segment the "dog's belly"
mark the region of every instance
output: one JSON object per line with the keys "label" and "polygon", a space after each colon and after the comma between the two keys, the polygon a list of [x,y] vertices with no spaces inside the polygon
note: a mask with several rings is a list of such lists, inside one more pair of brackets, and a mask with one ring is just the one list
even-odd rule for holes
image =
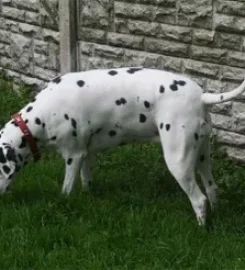
{"label": "dog's belly", "polygon": [[87,146],[88,147],[88,151],[95,152],[109,148],[121,145],[128,144],[136,142],[158,142],[160,141],[157,128],[153,122],[149,122],[148,124],[141,127],[139,123],[131,123],[131,125],[125,127],[125,124],[123,127],[119,126],[112,129],[102,128],[99,134],[90,134]]}

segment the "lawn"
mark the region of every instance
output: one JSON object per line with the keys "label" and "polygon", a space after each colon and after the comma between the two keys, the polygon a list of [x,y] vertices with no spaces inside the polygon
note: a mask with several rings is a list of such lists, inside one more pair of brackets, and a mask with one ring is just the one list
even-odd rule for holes
{"label": "lawn", "polygon": [[[0,198],[0,270],[13,269],[86,270],[101,270],[106,269],[124,270],[128,269],[147,270],[180,269],[245,269],[245,167],[229,160],[214,146],[212,152],[213,172],[220,189],[220,202],[217,210],[213,215],[213,226],[209,231],[198,227],[193,211],[187,198],[167,170],[162,156],[160,146],[152,144],[136,144],[109,150],[98,154],[96,165],[93,172],[94,180],[91,192],[87,195],[81,191],[81,182],[77,181],[74,191],[68,199],[60,194],[64,173],[64,164],[60,157],[54,153],[44,151],[42,160],[36,164],[32,162],[16,177],[12,190]],[[18,95],[10,89],[12,84],[0,79],[0,121],[1,125],[29,99],[29,92],[22,88],[22,94]]]}

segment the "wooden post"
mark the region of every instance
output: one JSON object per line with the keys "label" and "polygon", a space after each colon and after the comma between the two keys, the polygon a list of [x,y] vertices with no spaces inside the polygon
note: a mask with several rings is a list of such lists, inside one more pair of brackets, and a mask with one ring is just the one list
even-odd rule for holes
{"label": "wooden post", "polygon": [[59,0],[59,18],[60,40],[60,73],[63,74],[77,70],[77,12],[76,8],[77,4],[77,0]]}

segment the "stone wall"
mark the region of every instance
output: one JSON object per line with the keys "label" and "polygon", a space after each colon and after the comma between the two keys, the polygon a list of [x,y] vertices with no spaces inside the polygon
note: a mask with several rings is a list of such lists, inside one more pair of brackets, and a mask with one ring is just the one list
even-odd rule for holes
{"label": "stone wall", "polygon": [[[245,1],[213,0],[124,0],[120,1],[116,0],[80,0],[79,11],[79,27],[78,31],[79,43],[79,69],[84,70],[93,68],[140,65],[150,67],[162,68],[176,72],[181,72],[187,74],[197,81],[206,91],[214,92],[232,90],[245,76]],[[220,141],[228,146],[229,155],[236,158],[245,160],[245,135],[245,94],[236,101],[214,106],[212,110],[212,118]]]}
{"label": "stone wall", "polygon": [[55,76],[56,76],[59,71],[59,42],[58,19],[58,0],[0,0],[0,69],[3,69],[9,77],[13,78],[16,83],[23,82],[30,85],[39,85],[44,81],[46,81]]}
{"label": "stone wall", "polygon": [[[39,85],[57,75],[60,71],[60,67],[64,71],[73,66],[80,70],[104,67],[114,67],[138,65],[170,70],[187,74],[195,80],[207,91],[216,92],[232,90],[244,78],[245,72],[245,0],[124,0],[120,1],[116,0],[0,0],[0,67],[16,82],[22,82],[32,85]],[[245,161],[245,98],[245,94],[237,100],[212,107],[212,117],[215,129],[219,139],[227,147],[229,155]],[[64,12],[59,19],[58,2],[60,7]],[[59,59],[60,49],[62,53]]]}

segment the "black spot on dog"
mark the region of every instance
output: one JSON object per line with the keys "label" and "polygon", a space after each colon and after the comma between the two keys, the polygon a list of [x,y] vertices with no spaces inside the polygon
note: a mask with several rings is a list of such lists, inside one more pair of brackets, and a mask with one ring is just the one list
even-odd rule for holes
{"label": "black spot on dog", "polygon": [[163,129],[164,124],[162,123],[160,123],[160,129]]}
{"label": "black spot on dog", "polygon": [[27,119],[24,121],[25,123],[26,124],[30,121]]}
{"label": "black spot on dog", "polygon": [[45,128],[46,124],[44,123],[42,123],[42,128]]}
{"label": "black spot on dog", "polygon": [[203,162],[205,160],[205,156],[203,155],[201,155],[200,158],[200,162]]}
{"label": "black spot on dog", "polygon": [[196,132],[194,135],[196,142],[199,138],[199,136]]}
{"label": "black spot on dog", "polygon": [[51,81],[54,83],[59,84],[61,81],[61,77],[59,76],[55,78]]}
{"label": "black spot on dog", "polygon": [[71,123],[73,128],[76,129],[77,127],[77,123],[75,119],[73,118],[71,118]]}
{"label": "black spot on dog", "polygon": [[72,134],[74,137],[77,137],[77,132],[75,131],[73,131]]}
{"label": "black spot on dog", "polygon": [[41,120],[37,117],[35,118],[35,122],[37,125],[41,125],[42,124]]}
{"label": "black spot on dog", "polygon": [[32,111],[33,107],[31,106],[29,106],[26,111],[27,113],[31,111]]}
{"label": "black spot on dog", "polygon": [[145,115],[144,114],[140,114],[139,119],[140,123],[142,123],[146,122],[146,118],[147,119]]}
{"label": "black spot on dog", "polygon": [[148,101],[144,101],[144,105],[147,109],[148,108],[150,107],[150,103]]}
{"label": "black spot on dog", "polygon": [[69,116],[66,114],[65,113],[64,118],[67,120],[69,120]]}
{"label": "black spot on dog", "polygon": [[91,121],[88,120],[88,124],[91,124]]}
{"label": "black spot on dog", "polygon": [[0,147],[0,163],[6,163],[6,159],[4,155],[2,147]]}
{"label": "black spot on dog", "polygon": [[143,68],[129,68],[127,71],[127,73],[131,74],[135,74],[133,73],[143,70]]}
{"label": "black spot on dog", "polygon": [[56,135],[55,137],[54,135],[53,138],[52,136],[50,140],[54,140],[53,141],[57,139]]}
{"label": "black spot on dog", "polygon": [[125,98],[120,98],[122,99],[118,100],[115,101],[116,105],[120,106],[121,105],[125,105],[127,102]]}
{"label": "black spot on dog", "polygon": [[220,98],[222,101],[224,97],[222,94]]}
{"label": "black spot on dog", "polygon": [[121,98],[121,100],[120,98],[121,104],[125,105],[127,102],[125,98]]}
{"label": "black spot on dog", "polygon": [[71,165],[73,161],[73,159],[72,158],[68,158],[67,161],[67,165]]}
{"label": "black spot on dog", "polygon": [[10,123],[16,127],[18,127],[18,124],[13,120],[14,121],[10,121],[12,122]]}
{"label": "black spot on dog", "polygon": [[165,91],[165,87],[162,85],[161,84],[159,91],[160,93],[164,93]]}
{"label": "black spot on dog", "polygon": [[109,136],[112,136],[110,137],[116,136],[117,132],[113,130],[109,131]]}
{"label": "black spot on dog", "polygon": [[208,184],[209,182],[209,186],[213,186],[211,185],[213,184],[211,180],[209,180]]}
{"label": "black spot on dog", "polygon": [[114,76],[118,74],[119,73],[115,70],[110,70],[108,73],[109,75]]}
{"label": "black spot on dog", "polygon": [[79,87],[83,87],[85,83],[83,80],[79,80],[78,79],[77,84]]}
{"label": "black spot on dog", "polygon": [[16,162],[16,158],[14,150],[12,148],[8,148],[7,151],[6,157],[8,161],[11,161]]}
{"label": "black spot on dog", "polygon": [[185,81],[181,80],[180,80],[175,83],[181,86],[183,86],[187,83]]}
{"label": "black spot on dog", "polygon": [[23,148],[26,147],[26,140],[24,136],[22,136],[21,139],[21,145],[20,143],[19,148]]}
{"label": "black spot on dog", "polygon": [[177,84],[172,84],[171,83],[170,88],[172,91],[177,91],[178,89],[178,88]]}
{"label": "black spot on dog", "polygon": [[23,157],[19,152],[18,157],[20,161],[23,161]]}
{"label": "black spot on dog", "polygon": [[120,106],[121,105],[121,101],[119,100],[117,100],[115,101],[116,105]]}
{"label": "black spot on dog", "polygon": [[169,124],[167,124],[165,125],[166,131],[169,131],[171,127],[171,125]]}
{"label": "black spot on dog", "polygon": [[10,169],[7,165],[4,165],[3,167],[3,171],[7,174],[9,174],[11,170]]}

